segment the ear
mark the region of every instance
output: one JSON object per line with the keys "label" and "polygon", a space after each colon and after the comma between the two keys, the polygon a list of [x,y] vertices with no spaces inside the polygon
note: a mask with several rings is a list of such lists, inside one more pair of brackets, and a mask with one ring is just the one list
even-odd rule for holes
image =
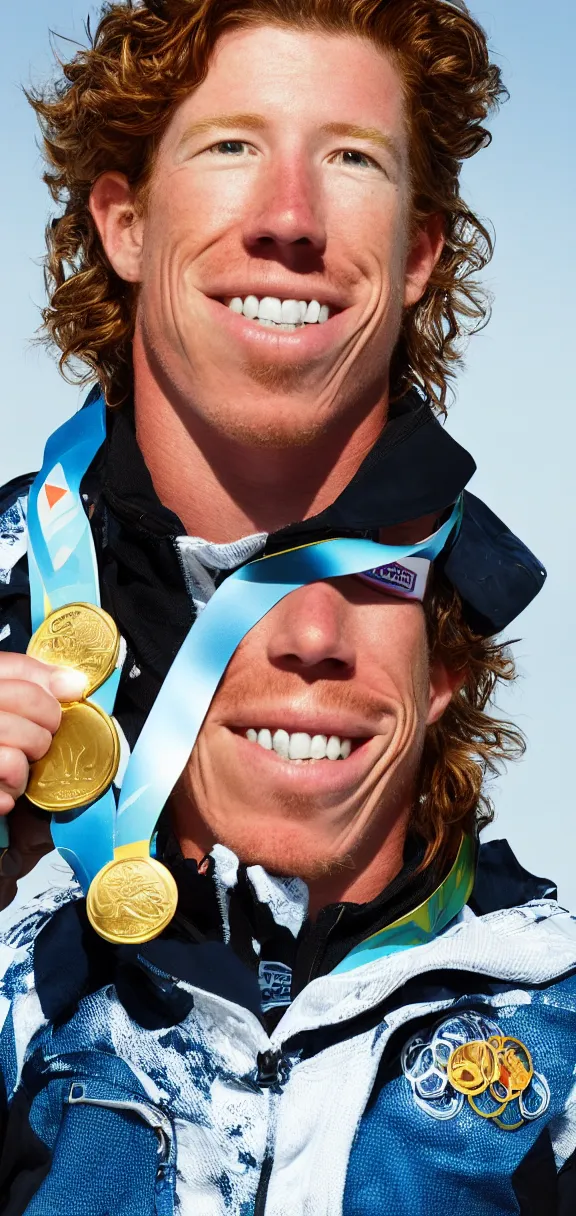
{"label": "ear", "polygon": [[426,725],[429,726],[437,722],[443,715],[455,694],[464,683],[465,675],[463,671],[456,672],[449,669],[439,658],[431,661],[430,672],[429,707]]}
{"label": "ear", "polygon": [[422,297],[443,250],[445,241],[444,230],[444,219],[440,213],[427,216],[415,233],[411,243],[406,266],[404,296],[404,306],[408,307],[417,303]]}
{"label": "ear", "polygon": [[102,244],[109,261],[120,278],[129,282],[139,282],[141,278],[142,250],[144,221],[137,208],[135,195],[125,175],[115,172],[105,172],[96,180],[90,195],[89,208],[99,233]]}

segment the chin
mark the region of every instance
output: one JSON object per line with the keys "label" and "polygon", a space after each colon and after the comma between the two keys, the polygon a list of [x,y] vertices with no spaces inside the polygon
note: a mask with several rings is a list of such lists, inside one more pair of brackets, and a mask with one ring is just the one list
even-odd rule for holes
{"label": "chin", "polygon": [[341,854],[336,847],[325,841],[311,841],[308,837],[299,840],[291,832],[288,838],[281,838],[279,833],[274,839],[262,840],[262,834],[256,835],[240,833],[226,833],[226,838],[221,838],[219,843],[230,849],[245,866],[260,866],[269,873],[285,877],[299,878],[309,883],[339,871],[355,869],[350,853]]}
{"label": "chin", "polygon": [[253,386],[246,387],[239,382],[237,391],[233,395],[235,407],[232,412],[229,398],[214,409],[214,403],[220,401],[216,395],[211,399],[206,396],[195,398],[195,407],[210,427],[221,433],[223,438],[243,446],[275,450],[304,449],[316,443],[340,412],[339,402],[330,402],[320,410],[318,406],[318,396],[306,388],[291,392],[289,384],[271,380],[260,385],[261,392],[255,396]]}

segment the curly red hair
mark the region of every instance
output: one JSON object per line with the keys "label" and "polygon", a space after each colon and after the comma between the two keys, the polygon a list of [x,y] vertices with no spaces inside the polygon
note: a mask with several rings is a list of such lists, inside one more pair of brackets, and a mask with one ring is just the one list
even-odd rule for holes
{"label": "curly red hair", "polygon": [[486,778],[497,775],[503,762],[521,757],[526,749],[524,735],[510,722],[497,717],[491,712],[497,688],[516,679],[515,664],[509,645],[476,632],[466,617],[460,596],[439,569],[435,568],[424,603],[431,659],[440,659],[459,679],[459,686],[442,717],[427,730],[412,819],[414,830],[428,842],[424,866],[437,857],[441,859],[454,858],[463,832],[477,833],[493,819],[493,807],[486,788]]}
{"label": "curly red hair", "polygon": [[395,57],[403,79],[411,133],[413,224],[436,212],[443,216],[446,244],[422,300],[405,313],[391,369],[391,394],[399,397],[409,384],[418,383],[441,410],[445,410],[449,381],[461,356],[463,336],[486,321],[490,306],[475,277],[492,256],[490,233],[460,196],[460,165],[490,141],[484,122],[505,93],[498,68],[490,62],[485,34],[469,14],[439,0],[312,0],[165,0],[143,7],[127,1],[107,4],[90,45],[61,66],[62,74],[54,85],[28,95],[42,125],[46,166],[45,181],[65,213],[48,228],[46,272],[49,302],[43,316],[47,338],[59,348],[61,369],[81,380],[97,375],[111,404],[126,398],[132,387],[131,343],[134,326],[136,291],[115,274],[103,249],[87,205],[93,184],[104,170],[122,171],[136,188],[144,191],[153,166],[155,150],[177,106],[205,76],[216,40],[231,26],[266,23],[366,37]]}

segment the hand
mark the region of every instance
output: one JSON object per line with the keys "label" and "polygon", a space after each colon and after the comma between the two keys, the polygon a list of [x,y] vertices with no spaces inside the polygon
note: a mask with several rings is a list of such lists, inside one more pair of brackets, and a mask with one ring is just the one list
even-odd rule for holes
{"label": "hand", "polygon": [[16,801],[25,791],[28,783],[30,763],[41,759],[48,750],[61,721],[61,704],[80,699],[86,686],[86,677],[75,669],[48,665],[29,656],[13,653],[0,653],[0,815],[5,815],[13,809]]}

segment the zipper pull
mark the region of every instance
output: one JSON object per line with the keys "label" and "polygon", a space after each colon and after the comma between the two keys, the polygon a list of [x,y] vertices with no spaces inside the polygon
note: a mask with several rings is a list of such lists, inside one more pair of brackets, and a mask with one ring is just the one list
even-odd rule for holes
{"label": "zipper pull", "polygon": [[261,1088],[269,1088],[280,1082],[280,1066],[282,1059],[282,1052],[269,1050],[264,1052],[259,1053],[257,1057],[257,1085]]}

